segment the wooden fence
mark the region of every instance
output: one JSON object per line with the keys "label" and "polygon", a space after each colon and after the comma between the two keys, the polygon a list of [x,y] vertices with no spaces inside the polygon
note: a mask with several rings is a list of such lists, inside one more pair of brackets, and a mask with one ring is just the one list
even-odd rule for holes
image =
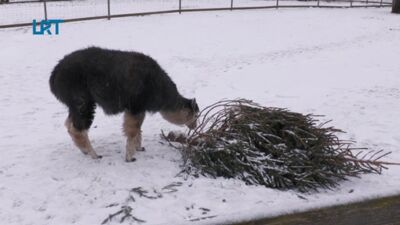
{"label": "wooden fence", "polygon": [[[237,10],[263,9],[292,8],[353,8],[376,7],[391,7],[393,3],[380,0],[317,0],[309,1],[305,0],[299,1],[295,4],[285,4],[285,0],[271,0],[267,2],[274,1],[274,4],[266,6],[235,6],[235,0],[227,0],[227,7],[203,8],[183,8],[182,5],[185,0],[178,0],[178,8],[169,10],[151,11],[130,13],[112,14],[110,10],[112,6],[112,0],[107,0],[106,8],[104,11],[104,15],[96,16],[79,17],[73,18],[63,19],[64,22],[72,22],[90,20],[109,19],[113,18],[137,16],[142,16],[158,14],[179,13],[209,11],[222,11],[226,10],[230,11]],[[28,3],[33,4],[42,4],[43,8],[43,19],[48,20],[48,11],[47,2],[61,2],[56,0],[44,0],[40,1],[36,0],[27,0],[23,1],[4,3],[0,4],[0,10],[3,5],[12,4],[24,4]],[[0,28],[8,28],[28,26],[32,26],[32,21],[27,21],[23,23],[2,24],[0,20]],[[340,5],[324,5],[321,3],[340,3]],[[37,25],[41,25],[38,21]],[[57,17],[52,19],[58,19]]]}

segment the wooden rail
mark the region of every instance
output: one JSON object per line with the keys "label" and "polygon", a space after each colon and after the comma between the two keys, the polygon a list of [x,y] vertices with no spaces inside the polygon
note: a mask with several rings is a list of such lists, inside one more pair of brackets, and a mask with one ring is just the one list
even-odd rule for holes
{"label": "wooden rail", "polygon": [[238,223],[235,225],[400,225],[400,195],[387,197],[349,204],[342,205],[319,209],[275,217]]}
{"label": "wooden rail", "polygon": [[[258,9],[295,8],[359,8],[372,7],[376,8],[381,7],[391,7],[391,3],[384,3],[382,4],[379,2],[370,1],[369,3],[375,3],[377,4],[365,5],[356,5],[348,6],[342,5],[344,6],[336,5],[338,6],[332,5],[333,6],[325,5],[295,5],[261,6],[239,7],[230,7],[208,8],[203,8],[183,9],[169,10],[155,11],[135,13],[119,14],[111,14],[101,16],[85,17],[76,18],[68,19],[63,19],[64,22],[74,22],[90,20],[106,19],[115,18],[126,17],[143,16],[159,14],[179,13],[188,12],[216,11],[222,11],[245,10]],[[0,25],[0,29],[5,28],[11,28],[28,26],[32,26],[32,23],[18,23],[16,24],[12,24]],[[39,21],[36,25],[40,25]],[[45,14],[47,15],[47,10]]]}

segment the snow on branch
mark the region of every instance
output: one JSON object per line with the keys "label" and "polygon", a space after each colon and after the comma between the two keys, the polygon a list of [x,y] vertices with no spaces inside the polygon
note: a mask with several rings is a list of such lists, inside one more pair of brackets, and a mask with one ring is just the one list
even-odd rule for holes
{"label": "snow on branch", "polygon": [[249,184],[257,184],[280,189],[293,189],[304,192],[321,188],[335,188],[341,180],[345,180],[349,177],[358,177],[364,173],[381,173],[383,169],[387,169],[386,165],[400,165],[396,163],[391,163],[380,160],[391,152],[377,151],[371,151],[365,148],[353,148],[354,142],[340,140],[337,135],[342,130],[326,125],[329,121],[325,123],[321,123],[316,119],[316,115],[309,114],[305,115],[280,108],[266,107],[245,99],[219,101],[203,109],[200,113],[198,127],[184,135],[171,132],[167,135],[162,132],[162,137],[181,151],[184,160],[183,172],[196,176],[201,175],[215,177],[237,178]]}

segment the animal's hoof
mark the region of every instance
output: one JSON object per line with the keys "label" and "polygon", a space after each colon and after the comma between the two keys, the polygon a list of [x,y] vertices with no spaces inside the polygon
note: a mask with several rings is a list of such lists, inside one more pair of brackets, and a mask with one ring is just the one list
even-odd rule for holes
{"label": "animal's hoof", "polygon": [[91,157],[94,159],[100,159],[104,156],[98,155],[94,156]]}
{"label": "animal's hoof", "polygon": [[132,162],[136,161],[136,158],[131,158],[133,159],[126,159],[126,162]]}
{"label": "animal's hoof", "polygon": [[147,150],[143,147],[142,147],[137,150],[138,151],[145,151]]}

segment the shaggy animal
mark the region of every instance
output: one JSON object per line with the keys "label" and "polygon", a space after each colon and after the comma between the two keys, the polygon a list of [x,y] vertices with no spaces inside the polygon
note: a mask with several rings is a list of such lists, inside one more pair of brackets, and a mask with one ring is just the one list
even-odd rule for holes
{"label": "shaggy animal", "polygon": [[141,128],[146,112],[160,112],[163,118],[176,125],[185,125],[192,129],[197,125],[196,119],[199,109],[195,99],[188,99],[180,95],[175,84],[167,74],[154,59],[141,53],[102,49],[95,47],[79,50],[66,55],[53,69],[49,82],[51,91],[57,99],[68,107],[69,111],[65,124],[69,134],[76,145],[84,154],[88,154],[93,158],[99,158],[92,146],[88,137],[88,131],[94,118],[96,104],[100,106],[106,114],[111,115],[124,112],[123,131],[127,137],[126,152],[126,161],[130,162],[136,160],[133,156],[136,150],[144,150],[141,145]]}

